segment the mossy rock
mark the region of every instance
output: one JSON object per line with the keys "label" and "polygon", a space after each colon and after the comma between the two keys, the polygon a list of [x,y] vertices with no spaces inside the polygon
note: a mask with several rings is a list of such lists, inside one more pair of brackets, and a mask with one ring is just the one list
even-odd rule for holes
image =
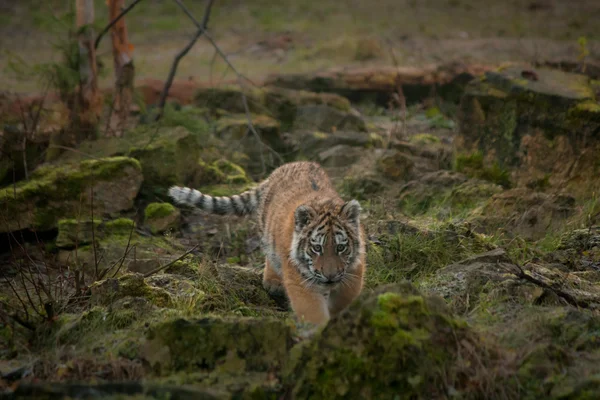
{"label": "mossy rock", "polygon": [[208,317],[194,320],[179,319],[162,322],[150,327],[142,351],[144,358],[158,375],[164,375],[177,371],[212,371],[243,373],[245,371],[256,371],[260,372],[279,369],[284,365],[292,340],[293,330],[289,324],[281,320],[265,318],[258,319],[250,318],[225,318]]}
{"label": "mossy rock", "polygon": [[353,147],[348,145],[340,144],[318,153],[317,160],[324,167],[341,168],[348,167],[357,162],[364,153],[364,150],[359,148]]}
{"label": "mossy rock", "polygon": [[454,172],[442,170],[425,174],[418,179],[408,182],[401,187],[398,196],[398,204],[407,212],[415,214],[426,212],[431,208],[444,202],[452,188],[460,185],[469,180],[465,175]]}
{"label": "mossy rock", "polygon": [[162,289],[149,285],[141,274],[130,273],[117,278],[109,278],[95,283],[90,287],[91,295],[90,300],[92,304],[101,305],[109,305],[122,298],[127,297],[142,297],[159,307],[167,307],[171,305],[172,301],[171,297],[168,292]]}
{"label": "mossy rock", "polygon": [[342,112],[348,112],[351,108],[350,102],[345,98],[334,94],[309,92],[302,90],[293,90],[274,87],[269,87],[265,89],[265,104],[277,119],[281,121],[283,129],[290,129],[298,116],[298,111],[300,107],[311,105],[326,105]]}
{"label": "mossy rock", "polygon": [[453,188],[449,194],[449,198],[452,205],[457,208],[473,208],[479,204],[482,203],[490,198],[494,195],[502,192],[503,188],[499,185],[493,183],[475,179],[471,179]]}
{"label": "mossy rock", "polygon": [[348,112],[351,107],[349,101],[343,97],[334,94],[310,92],[302,90],[293,90],[274,87],[266,87],[261,89],[253,88],[242,88],[235,86],[227,86],[216,88],[202,88],[197,91],[194,104],[211,109],[215,114],[219,114],[221,110],[227,113],[245,114],[246,110],[242,96],[244,92],[249,112],[259,114],[265,114],[280,121],[284,129],[290,129],[298,115],[298,109],[303,106],[320,105],[325,105],[342,112]]}
{"label": "mossy rock", "polygon": [[360,115],[350,112],[343,112],[336,108],[331,107],[327,105],[322,104],[320,105],[311,105],[301,106],[297,108],[296,117],[292,126],[292,130],[315,130],[327,132],[344,131],[366,132],[367,130],[365,122]]}
{"label": "mossy rock", "polygon": [[418,134],[413,135],[409,138],[409,142],[412,143],[421,145],[425,145],[436,144],[441,143],[441,139],[438,137],[434,135],[426,133],[420,133]]}
{"label": "mossy rock", "polygon": [[386,178],[396,181],[409,181],[414,175],[413,169],[415,164],[411,156],[396,150],[388,150],[380,157],[379,157],[376,163],[377,170]]}
{"label": "mossy rock", "polygon": [[180,214],[179,210],[169,203],[149,203],[144,212],[145,218],[145,223],[150,229],[153,234],[158,234],[177,227],[178,225]]}
{"label": "mossy rock", "polygon": [[[122,138],[110,137],[102,137],[92,141],[85,141],[78,146],[81,153],[66,152],[61,156],[60,161],[68,161],[81,159],[83,153],[98,157],[103,157],[119,155],[126,155],[140,161],[144,178],[143,190],[152,193],[157,190],[164,191],[170,186],[176,184],[188,185],[192,183],[192,179],[199,168],[198,160],[202,158],[210,162],[220,157],[225,145],[211,134],[208,125],[202,121],[199,127],[195,127],[186,121],[175,119],[168,123],[161,120],[159,124],[141,125],[132,130],[126,132]],[[181,124],[173,127],[169,124]]]}
{"label": "mossy rock", "polygon": [[[476,166],[464,165],[474,172],[487,175],[497,183],[509,186],[499,181],[509,179],[512,187],[524,185],[546,178],[549,186],[567,190],[576,195],[586,195],[598,189],[595,178],[599,171],[597,156],[600,146],[597,133],[600,129],[600,108],[588,76],[544,68],[534,68],[524,65],[510,65],[495,71],[488,71],[483,79],[475,79],[469,84],[461,101],[459,116],[459,134],[455,141],[457,151],[467,164],[477,162]],[[577,157],[575,170],[563,168],[565,160],[573,160]]]}
{"label": "mossy rock", "polygon": [[199,187],[217,184],[249,184],[251,181],[246,172],[242,167],[231,161],[221,158],[211,163],[208,163],[202,160],[199,161],[199,167],[193,179],[193,187]]}
{"label": "mossy rock", "polygon": [[263,168],[262,159],[265,163],[265,166],[269,167],[277,165],[278,160],[272,151],[281,152],[285,150],[285,144],[282,138],[280,130],[280,122],[268,116],[252,114],[251,121],[258,138],[250,128],[248,124],[248,117],[244,114],[231,114],[225,116],[217,121],[216,126],[216,136],[221,140],[229,144],[231,150],[238,150],[244,153],[249,157],[244,160],[240,160],[239,163],[244,169],[253,174],[261,173]]}
{"label": "mossy rock", "polygon": [[70,248],[91,243],[99,230],[100,223],[102,222],[89,220],[85,221],[78,221],[74,219],[66,219],[58,221],[58,235],[55,243],[58,248]]}
{"label": "mossy rock", "polygon": [[59,220],[77,215],[84,217],[91,215],[92,193],[93,197],[94,215],[111,215],[131,208],[141,186],[143,179],[141,166],[137,160],[125,157],[114,157],[85,161],[66,165],[41,167],[32,173],[29,181],[16,183],[15,187],[0,189],[0,208],[5,215],[10,215],[12,219],[0,222],[0,233],[23,229],[48,230],[57,227]]}
{"label": "mossy rock", "polygon": [[88,219],[84,220],[68,219],[63,219],[58,222],[58,235],[55,243],[57,247],[67,249],[73,248],[89,244],[95,239],[97,244],[104,239],[112,236],[116,237],[129,236],[133,231],[135,224],[133,220],[126,218],[119,218],[114,220],[104,221],[94,220]]}
{"label": "mossy rock", "polygon": [[383,147],[383,140],[381,136],[375,133],[371,133],[347,131],[337,131],[334,133],[319,131],[306,131],[296,131],[286,136],[285,140],[291,151],[291,153],[296,159],[301,158],[313,160],[317,160],[319,154],[336,146],[346,146],[356,148],[360,150]]}
{"label": "mossy rock", "polygon": [[194,104],[199,107],[213,110],[220,109],[230,113],[245,113],[246,109],[242,95],[245,95],[249,111],[255,113],[263,113],[267,110],[264,104],[264,93],[260,89],[252,88],[246,88],[242,89],[238,86],[230,85],[225,86],[202,88],[198,89],[195,95]]}
{"label": "mossy rock", "polygon": [[484,253],[478,254],[444,267],[439,270],[432,276],[421,281],[419,286],[422,290],[442,297],[447,300],[455,311],[463,312],[468,311],[472,308],[477,306],[479,297],[484,290],[489,291],[507,281],[516,281],[519,271],[503,249],[499,248]]}
{"label": "mossy rock", "polygon": [[157,139],[146,144],[142,143],[129,149],[128,155],[139,160],[142,166],[147,186],[165,188],[173,184],[190,182],[197,165],[197,161],[202,153],[202,147],[198,136],[191,133],[182,127],[159,130]]}
{"label": "mossy rock", "polygon": [[483,154],[480,152],[475,152],[471,154],[457,154],[455,161],[455,170],[466,175],[471,177],[485,180],[500,185],[505,188],[510,188],[512,184],[509,171],[500,167],[498,163],[494,162],[491,166],[485,166]]}
{"label": "mossy rock", "polygon": [[555,231],[563,226],[564,222],[575,213],[575,200],[571,195],[563,194],[546,194],[521,187],[508,190],[495,194],[486,201],[481,208],[469,216],[470,221],[477,226],[479,231],[491,233],[501,229],[512,237],[517,236],[530,240],[538,240],[546,236],[548,232]]}
{"label": "mossy rock", "polygon": [[600,226],[594,226],[589,228],[573,230],[565,233],[561,236],[558,248],[559,250],[572,249],[578,251],[588,251],[600,247]]}
{"label": "mossy rock", "polygon": [[[23,138],[27,135],[16,126],[7,124],[3,124],[4,127],[2,136],[0,138],[0,165],[0,186],[4,186],[20,180],[25,179],[28,173],[44,162],[49,143],[49,135],[42,134],[34,135],[28,135],[25,145],[25,151],[23,151]],[[22,119],[19,115],[19,121]]]}
{"label": "mossy rock", "polygon": [[373,195],[382,192],[386,186],[384,182],[374,173],[365,173],[361,175],[356,175],[346,176],[341,183],[341,191],[349,196],[358,200],[367,200]]}
{"label": "mossy rock", "polygon": [[[286,377],[294,398],[317,398],[338,399],[356,397],[368,399],[429,398],[444,398],[449,386],[464,397],[475,396],[483,390],[475,377],[477,368],[494,368],[486,351],[478,338],[465,323],[452,317],[440,298],[423,296],[408,284],[382,286],[373,292],[363,294],[344,312],[330,321],[315,337],[293,349]],[[463,357],[473,358],[473,364],[464,361]],[[463,346],[470,348],[469,352],[460,351]]]}
{"label": "mossy rock", "polygon": [[87,276],[95,275],[96,270],[100,272],[110,270],[112,275],[116,270],[127,271],[128,266],[132,267],[132,272],[148,272],[161,263],[169,262],[175,255],[179,255],[186,250],[165,236],[145,236],[137,233],[131,220],[123,218],[115,221],[109,221],[100,225],[96,239],[95,251],[91,244],[78,246],[75,250],[72,246],[58,252],[58,260],[66,265],[83,270]]}

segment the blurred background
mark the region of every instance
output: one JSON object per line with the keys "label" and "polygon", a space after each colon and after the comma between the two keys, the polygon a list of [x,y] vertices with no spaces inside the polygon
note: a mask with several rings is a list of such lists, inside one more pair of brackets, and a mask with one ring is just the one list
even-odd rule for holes
{"label": "blurred background", "polygon": [[[243,1],[221,0],[214,3],[208,27],[215,40],[237,69],[252,79],[259,80],[270,72],[307,72],[340,65],[371,65],[396,63],[403,66],[416,66],[454,61],[491,64],[520,60],[534,62],[577,60],[587,51],[587,60],[598,60],[600,53],[598,22],[600,18],[600,2],[593,0],[514,0],[510,1],[440,0],[379,0],[374,2],[357,0],[320,0],[290,1],[261,0]],[[2,89],[23,92],[40,90],[36,81],[27,76],[20,80],[15,79],[14,64],[19,57],[29,64],[47,62],[58,56],[55,47],[75,25],[73,20],[75,2],[62,0],[36,1],[2,0],[0,7],[0,65]],[[185,45],[196,29],[174,1],[158,0],[143,0],[126,17],[127,28],[133,45],[137,77],[165,79],[175,55]],[[231,71],[227,72],[225,62],[219,57],[214,58],[214,48],[202,37],[179,65],[177,77],[202,81],[233,78]],[[101,73],[101,86],[111,85],[113,79],[110,34],[99,45],[98,57],[103,66]],[[97,33],[108,23],[108,8],[103,0],[94,3],[94,28]],[[202,19],[205,6],[203,1],[188,1],[183,2],[198,20]],[[16,72],[24,72],[20,65]]]}

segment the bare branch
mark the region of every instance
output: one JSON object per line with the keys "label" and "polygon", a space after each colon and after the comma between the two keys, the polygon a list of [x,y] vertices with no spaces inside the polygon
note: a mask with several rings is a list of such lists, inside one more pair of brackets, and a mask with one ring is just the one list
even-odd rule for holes
{"label": "bare branch", "polygon": [[[176,56],[174,60],[166,82],[161,95],[158,106],[159,110],[156,120],[160,119],[163,114],[167,96],[175,75],[180,60],[189,52],[201,35],[205,33],[210,14],[214,0],[208,0],[207,7],[206,6],[204,17],[201,24],[196,24],[198,29],[194,36],[186,46]],[[183,6],[178,0],[174,0],[182,7]],[[190,17],[189,11],[186,11]]]}
{"label": "bare branch", "polygon": [[181,256],[174,260],[149,272],[145,274],[144,273],[144,277],[148,277],[165,269],[184,258],[186,256],[195,250],[199,245],[196,245],[190,249],[181,255]]}
{"label": "bare branch", "polygon": [[97,49],[102,38],[110,29],[114,24],[115,24],[132,9],[142,0],[135,0],[133,3],[126,8],[116,17],[99,33],[96,39],[94,44],[94,48]]}
{"label": "bare branch", "polygon": [[[266,166],[262,147],[266,148],[277,158],[280,163],[284,163],[282,157],[272,148],[262,141],[252,122],[247,99],[243,89],[242,80],[249,82],[251,85],[255,86],[257,85],[244,75],[239,72],[229,60],[227,56],[220,48],[209,33],[205,26],[207,21],[206,14],[201,24],[191,13],[187,7],[179,0],[174,0],[184,12],[194,23],[199,29],[203,29],[204,36],[211,44],[215,50],[225,62],[232,71],[236,74],[239,86],[242,88],[241,93],[248,125],[249,129],[255,137],[261,147],[260,148],[261,165],[263,170],[263,175],[266,171]],[[211,81],[212,79],[212,63],[215,61],[213,56],[213,62],[211,62]]]}
{"label": "bare branch", "polygon": [[214,40],[207,30],[206,25],[207,21],[206,14],[201,24],[191,13],[187,7],[179,0],[174,0],[178,5],[184,12],[193,22],[198,29],[204,27],[204,35],[211,44],[215,50],[221,57],[225,61],[229,68],[233,70],[236,75],[254,86],[258,86],[256,84],[244,75],[240,73],[228,59],[228,58],[219,47]]}
{"label": "bare branch", "polygon": [[94,260],[94,279],[97,280],[98,276],[98,264],[99,264],[97,256],[96,241],[95,235],[94,212],[94,178],[92,174],[92,182],[90,187],[91,201],[90,209],[91,213],[92,240],[92,245]]}

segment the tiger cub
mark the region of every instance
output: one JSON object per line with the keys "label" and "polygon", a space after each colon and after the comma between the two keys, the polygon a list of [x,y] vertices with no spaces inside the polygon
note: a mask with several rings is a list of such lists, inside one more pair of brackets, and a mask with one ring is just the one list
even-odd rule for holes
{"label": "tiger cub", "polygon": [[295,314],[306,322],[320,325],[349,305],[361,293],[366,265],[364,232],[360,222],[361,208],[357,200],[344,202],[333,187],[327,174],[318,164],[311,162],[293,162],[282,165],[272,172],[270,176],[254,189],[229,197],[213,197],[193,189],[174,186],[169,189],[169,194],[176,203],[192,206],[217,215],[238,215],[256,214],[262,237],[262,246],[266,259],[263,277],[263,286],[271,294],[285,293]]}

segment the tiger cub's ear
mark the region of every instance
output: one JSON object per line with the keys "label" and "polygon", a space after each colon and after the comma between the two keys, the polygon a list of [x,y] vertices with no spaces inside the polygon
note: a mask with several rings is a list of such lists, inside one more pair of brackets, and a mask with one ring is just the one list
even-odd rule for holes
{"label": "tiger cub's ear", "polygon": [[345,203],[342,207],[339,214],[342,218],[347,220],[350,224],[359,225],[360,215],[362,209],[359,202],[354,199]]}
{"label": "tiger cub's ear", "polygon": [[307,205],[301,205],[294,211],[295,227],[296,231],[300,232],[303,228],[307,226],[314,217],[315,216],[315,212],[313,208]]}

